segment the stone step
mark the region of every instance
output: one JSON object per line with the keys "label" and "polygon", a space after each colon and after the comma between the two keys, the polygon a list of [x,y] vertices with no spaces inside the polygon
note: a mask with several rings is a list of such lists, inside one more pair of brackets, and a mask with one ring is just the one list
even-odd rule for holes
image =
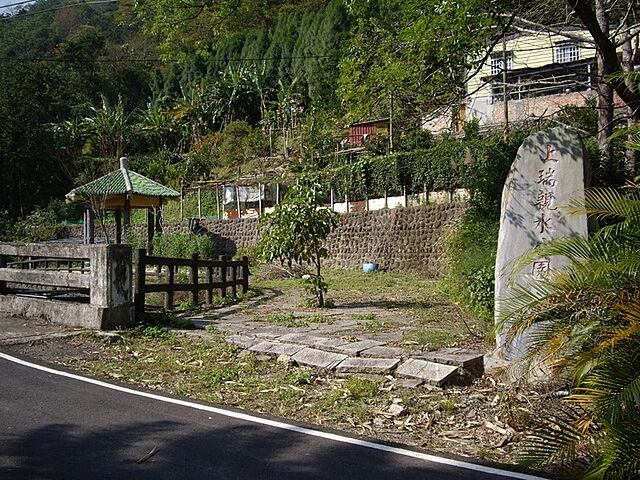
{"label": "stone step", "polygon": [[303,348],[292,356],[292,360],[298,364],[305,365],[327,370],[333,370],[343,361],[347,358],[347,355],[330,352],[306,347],[308,348]]}
{"label": "stone step", "polygon": [[414,358],[410,358],[397,368],[396,375],[400,377],[418,379],[428,384],[441,387],[459,372],[459,367],[455,366],[442,364]]}
{"label": "stone step", "polygon": [[409,351],[395,347],[389,347],[383,342],[365,339],[351,342],[338,338],[317,336],[307,333],[290,333],[274,338],[267,339],[262,335],[256,336],[237,334],[226,337],[229,341],[252,352],[274,356],[287,355],[296,363],[339,373],[359,373],[393,375],[399,378],[410,379],[441,387],[458,375],[481,377],[484,370],[484,355],[474,351],[460,348],[446,348],[431,352],[421,352]]}
{"label": "stone step", "polygon": [[336,368],[336,372],[341,373],[361,373],[384,374],[389,374],[397,367],[400,362],[400,358],[355,358],[351,357],[342,361]]}
{"label": "stone step", "polygon": [[435,351],[421,353],[419,357],[432,362],[460,367],[470,374],[475,377],[481,377],[484,373],[484,355],[471,350],[460,348],[446,348]]}
{"label": "stone step", "polygon": [[249,348],[250,351],[257,353],[267,354],[277,356],[284,354],[287,355],[292,356],[304,348],[302,345],[294,344],[272,342],[270,341],[263,341]]}

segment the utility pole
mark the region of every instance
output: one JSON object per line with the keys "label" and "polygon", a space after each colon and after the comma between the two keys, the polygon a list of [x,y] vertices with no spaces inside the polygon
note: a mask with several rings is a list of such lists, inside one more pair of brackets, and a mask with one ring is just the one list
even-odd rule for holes
{"label": "utility pole", "polygon": [[394,148],[393,139],[393,107],[394,109],[393,100],[393,92],[390,92],[389,97],[390,97],[389,106],[389,137],[388,146],[389,154],[393,153]]}
{"label": "utility pole", "polygon": [[502,76],[503,92],[504,114],[504,139],[507,140],[509,135],[509,121],[508,100],[509,96],[508,92],[507,79],[507,60],[506,39],[503,34],[502,45]]}

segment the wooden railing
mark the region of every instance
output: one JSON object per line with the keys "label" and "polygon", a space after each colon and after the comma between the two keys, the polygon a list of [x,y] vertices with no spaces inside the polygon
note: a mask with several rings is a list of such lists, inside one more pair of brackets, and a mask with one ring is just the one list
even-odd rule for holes
{"label": "wooden railing", "polygon": [[[174,308],[174,293],[183,291],[190,292],[191,302],[195,304],[199,303],[200,291],[206,292],[206,303],[213,303],[214,290],[219,291],[221,297],[226,297],[229,288],[233,297],[237,296],[237,286],[241,287],[243,294],[248,291],[249,264],[247,257],[237,260],[203,260],[193,253],[189,259],[153,256],[147,255],[146,249],[139,249],[136,264],[136,283],[135,304],[137,313],[143,313],[145,306],[145,297],[147,293],[164,292],[164,308],[170,310]],[[187,282],[178,282],[180,273],[187,273]]]}

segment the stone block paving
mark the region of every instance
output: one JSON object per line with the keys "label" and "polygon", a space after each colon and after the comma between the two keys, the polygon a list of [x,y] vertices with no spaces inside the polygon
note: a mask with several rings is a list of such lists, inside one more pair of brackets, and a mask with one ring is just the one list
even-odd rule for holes
{"label": "stone block paving", "polygon": [[423,352],[410,349],[390,346],[384,341],[363,337],[362,335],[338,330],[332,335],[325,331],[320,332],[304,328],[284,327],[277,325],[258,325],[254,322],[247,321],[243,324],[235,323],[228,331],[223,324],[218,327],[227,331],[226,339],[244,349],[258,354],[276,357],[287,356],[296,364],[303,365],[338,374],[373,374],[392,375],[400,381],[413,385],[425,384],[442,387],[452,380],[463,375],[469,377],[482,376],[484,369],[484,357],[481,353],[461,348],[447,348],[431,352]]}
{"label": "stone block paving", "polygon": [[456,374],[459,368],[455,366],[442,364],[414,358],[410,358],[399,367],[396,372],[399,377],[412,378],[422,380],[431,385],[442,386]]}

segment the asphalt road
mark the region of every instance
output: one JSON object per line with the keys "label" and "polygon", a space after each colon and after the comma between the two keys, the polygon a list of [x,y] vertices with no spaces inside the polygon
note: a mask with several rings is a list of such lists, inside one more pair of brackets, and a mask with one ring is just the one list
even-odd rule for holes
{"label": "asphalt road", "polygon": [[138,479],[325,479],[480,480],[517,478],[530,479],[534,477],[432,456],[423,453],[369,442],[332,431],[323,431],[204,403],[150,393],[25,362],[0,352],[0,479]]}

